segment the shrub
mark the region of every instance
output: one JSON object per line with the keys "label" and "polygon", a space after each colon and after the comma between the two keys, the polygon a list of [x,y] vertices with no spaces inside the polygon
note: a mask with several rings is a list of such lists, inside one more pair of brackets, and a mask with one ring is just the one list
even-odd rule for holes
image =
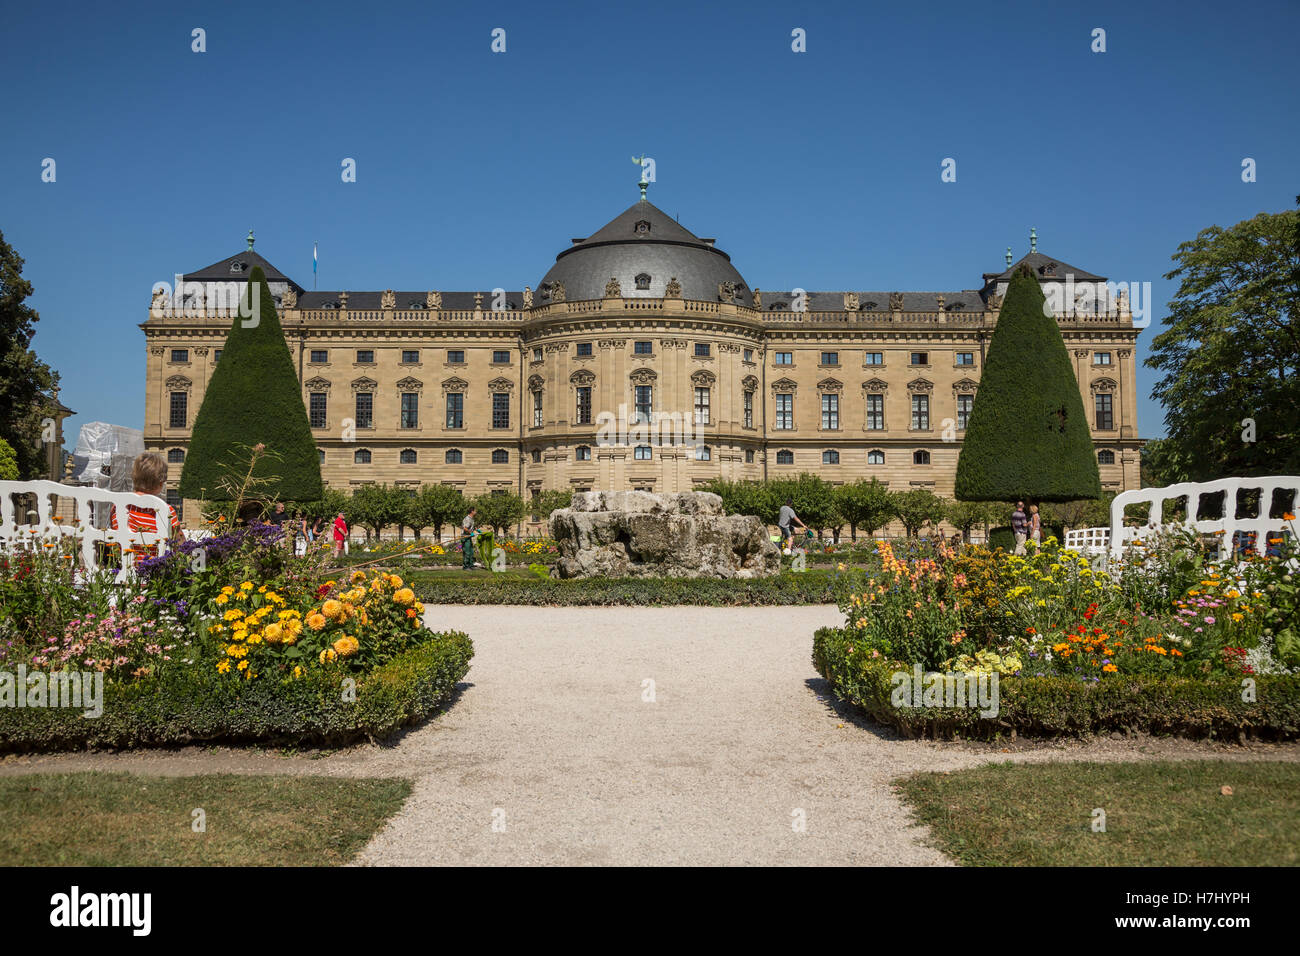
{"label": "shrub", "polygon": [[686,605],[709,606],[770,606],[832,603],[834,597],[831,586],[835,576],[828,571],[811,570],[753,579],[623,578],[596,578],[556,579],[477,576],[471,579],[450,579],[413,572],[406,579],[426,604],[522,605],[543,606],[665,606]]}
{"label": "shrub", "polygon": [[468,671],[474,648],[469,638],[461,632],[434,633],[384,664],[355,678],[355,695],[343,684],[348,675],[338,670],[318,670],[299,680],[232,681],[206,667],[171,668],[152,678],[129,682],[105,682],[102,717],[87,719],[76,709],[40,708],[0,708],[0,752],[44,751],[184,745],[198,743],[292,743],[296,745],[342,746],[362,739],[383,740],[405,725],[430,717]]}

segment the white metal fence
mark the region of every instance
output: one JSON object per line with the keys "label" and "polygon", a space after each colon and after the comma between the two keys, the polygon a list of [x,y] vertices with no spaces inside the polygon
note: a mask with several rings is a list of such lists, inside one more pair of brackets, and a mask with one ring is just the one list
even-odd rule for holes
{"label": "white metal fence", "polygon": [[[161,498],[129,492],[114,492],[92,487],[64,485],[53,481],[38,480],[27,482],[0,481],[0,552],[34,551],[47,545],[58,546],[67,538],[75,539],[80,565],[91,572],[100,567],[97,544],[119,545],[122,553],[122,566],[116,578],[120,583],[130,575],[138,552],[149,551],[159,554],[167,552],[170,528],[169,505]],[[128,503],[140,509],[152,509],[157,517],[155,532],[130,531],[127,510]],[[115,514],[117,529],[110,527],[109,514]],[[71,506],[72,514],[59,513]]]}

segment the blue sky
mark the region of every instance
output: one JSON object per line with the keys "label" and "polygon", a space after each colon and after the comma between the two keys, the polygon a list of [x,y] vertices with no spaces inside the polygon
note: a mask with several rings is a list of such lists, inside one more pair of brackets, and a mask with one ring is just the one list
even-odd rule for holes
{"label": "blue sky", "polygon": [[[320,241],[320,288],[481,290],[535,286],[571,237],[588,235],[637,199],[635,154],[656,159],[652,200],[699,235],[716,237],[751,286],[767,288],[922,290],[977,287],[983,272],[1002,268],[1005,247],[1024,255],[1034,225],[1042,252],[1116,280],[1152,283],[1157,324],[1175,287],[1163,279],[1176,246],[1205,228],[1291,207],[1300,188],[1300,71],[1294,52],[1300,9],[1294,2],[922,4],[756,3],[180,3],[19,5],[8,10],[0,79],[12,114],[0,150],[0,231],[25,259],[41,319],[34,348],[63,375],[63,400],[75,410],[68,443],[85,420],[141,426],[144,404],[144,321],[152,285],[235,254],[253,226],[259,252],[310,289],[312,242]],[[1148,398],[1154,375],[1139,369],[1141,436],[1163,435],[1163,411]],[[357,183],[340,181],[343,158],[357,160]],[[940,182],[943,158],[957,160],[957,182]],[[1257,183],[1241,182],[1242,158],[1257,161]],[[491,30],[506,29],[506,53],[491,53]],[[791,52],[792,29],[807,31],[807,53]],[[193,28],[206,30],[207,53],[191,52]],[[57,182],[41,182],[43,158],[56,159]],[[1106,53],[1090,52],[1095,27],[1106,29]]]}

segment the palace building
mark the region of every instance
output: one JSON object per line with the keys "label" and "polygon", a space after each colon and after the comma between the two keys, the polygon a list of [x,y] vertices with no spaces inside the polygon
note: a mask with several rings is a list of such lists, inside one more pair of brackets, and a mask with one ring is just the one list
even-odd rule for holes
{"label": "palace building", "polygon": [[922,487],[951,498],[960,445],[1006,285],[1020,262],[1035,270],[1053,306],[1089,413],[1103,487],[1111,492],[1140,487],[1134,347],[1137,333],[1125,296],[1108,295],[1105,279],[1032,250],[971,287],[946,291],[776,291],[751,287],[714,239],[698,237],[648,201],[643,198],[591,235],[562,250],[534,291],[307,291],[254,251],[251,232],[246,250],[189,275],[171,297],[157,293],[144,329],[148,353],[144,442],[169,462],[168,494],[174,501],[194,419],[234,314],[229,307],[254,266],[265,271],[295,363],[327,486],[347,490],[367,483],[452,485],[469,495],[500,490],[527,496],[541,489],[686,491],[712,478],[756,479],[814,473],[836,483],[876,477],[894,489]]}

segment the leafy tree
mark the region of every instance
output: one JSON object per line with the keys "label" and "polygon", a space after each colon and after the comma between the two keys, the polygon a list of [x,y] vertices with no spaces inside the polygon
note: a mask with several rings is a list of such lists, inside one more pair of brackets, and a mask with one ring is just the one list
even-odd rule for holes
{"label": "leafy tree", "polygon": [[345,514],[349,523],[361,525],[367,532],[367,544],[371,539],[371,535],[378,539],[384,527],[405,522],[410,503],[410,496],[405,490],[382,485],[362,485],[354,491]]}
{"label": "leafy tree", "polygon": [[837,512],[833,486],[819,476],[802,472],[797,479],[777,479],[769,482],[769,507],[774,509],[770,523],[774,523],[781,507],[787,499],[791,500],[795,512],[808,528],[819,532],[824,529],[842,525],[843,520]]}
{"label": "leafy tree", "polygon": [[[247,458],[244,448],[263,442],[270,453],[259,458],[255,478],[273,480],[265,487],[268,496],[288,501],[320,500],[323,492],[317,447],[311,432],[294,365],[262,268],[253,268],[241,310],[251,315],[236,316],[224,344],[223,359],[214,370],[192,430],[192,438],[179,485],[182,496],[193,498],[216,498],[225,467]],[[257,309],[248,308],[256,300]]]}
{"label": "leafy tree", "polygon": [[1080,528],[1109,526],[1109,506],[1114,497],[1114,493],[1105,493],[1098,499],[1080,499],[1072,502],[1052,503],[1045,504],[1042,508],[1042,516],[1044,524],[1059,525],[1066,531]]}
{"label": "leafy tree", "polygon": [[435,540],[441,540],[443,524],[454,524],[462,518],[468,509],[465,500],[459,489],[440,484],[422,486],[419,494],[409,504],[406,521],[418,535],[425,527],[433,527]]}
{"label": "leafy tree", "polygon": [[837,508],[850,525],[852,538],[856,541],[858,529],[862,528],[869,538],[894,517],[894,505],[887,485],[874,478],[869,481],[860,480],[837,487],[834,492]]}
{"label": "leafy tree", "polygon": [[529,513],[534,520],[546,521],[553,511],[570,507],[573,493],[566,490],[546,490],[533,495],[528,503]]}
{"label": "leafy tree", "polygon": [[489,493],[473,498],[473,504],[477,509],[476,520],[478,524],[493,528],[498,534],[503,534],[525,514],[526,506],[522,498],[511,493],[499,494]]}
{"label": "leafy tree", "polygon": [[925,488],[916,488],[911,490],[893,493],[893,514],[903,523],[907,537],[915,537],[927,524],[937,528],[938,524],[944,519],[947,509],[944,499]]}
{"label": "leafy tree", "polygon": [[948,504],[944,518],[961,533],[964,541],[969,542],[971,529],[978,525],[987,525],[994,517],[994,503],[986,502],[970,502],[956,501]]}
{"label": "leafy tree", "polygon": [[325,488],[321,497],[312,501],[298,502],[296,511],[308,519],[309,524],[313,524],[319,519],[325,525],[331,522],[341,512],[347,517],[351,506],[351,496],[339,489]]}
{"label": "leafy tree", "polygon": [[15,457],[19,476],[27,479],[40,473],[45,458],[36,445],[41,432],[40,422],[47,412],[48,396],[58,383],[58,376],[28,348],[35,333],[34,324],[39,321],[39,314],[24,302],[33,292],[32,284],[21,276],[24,261],[5,241],[0,232],[0,438],[8,443]]}
{"label": "leafy tree", "polygon": [[722,499],[725,514],[755,515],[768,524],[775,524],[778,515],[780,504],[776,499],[770,482],[747,480],[737,482],[720,479],[715,479],[702,486],[701,490],[717,493]]}
{"label": "leafy tree", "polygon": [[1146,365],[1163,373],[1151,395],[1164,406],[1168,437],[1144,454],[1144,463],[1164,485],[1179,480],[1203,481],[1221,477],[1295,473],[1300,466],[1300,444],[1297,440],[1296,410],[1300,405],[1300,211],[1290,210],[1274,214],[1263,213],[1225,229],[1213,225],[1179,247],[1173,259],[1178,265],[1165,278],[1181,280],[1161,333],[1154,338]]}
{"label": "leafy tree", "polygon": [[1038,501],[1064,501],[1101,494],[1099,472],[1075,372],[1055,318],[1044,314],[1044,296],[1034,273],[1023,267],[1012,278],[990,343],[986,363],[960,454],[954,490],[958,500],[989,501],[1022,498]]}
{"label": "leafy tree", "polygon": [[0,437],[0,480],[11,481],[19,480],[18,460],[11,445],[4,439]]}

